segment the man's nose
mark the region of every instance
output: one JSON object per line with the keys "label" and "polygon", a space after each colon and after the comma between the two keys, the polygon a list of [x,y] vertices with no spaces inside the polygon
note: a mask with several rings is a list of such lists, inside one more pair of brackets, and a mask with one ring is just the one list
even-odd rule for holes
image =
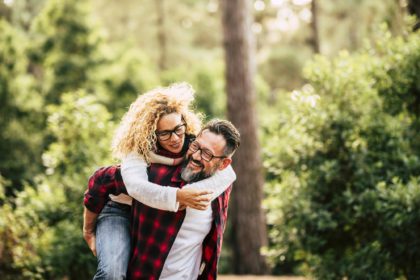
{"label": "man's nose", "polygon": [[192,153],[192,158],[197,161],[201,161],[202,157],[201,156],[201,150],[198,149],[198,150]]}

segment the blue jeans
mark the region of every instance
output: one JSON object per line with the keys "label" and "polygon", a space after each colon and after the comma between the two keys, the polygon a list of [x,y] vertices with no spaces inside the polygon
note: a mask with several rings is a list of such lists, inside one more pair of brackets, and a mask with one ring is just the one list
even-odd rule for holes
{"label": "blue jeans", "polygon": [[115,280],[126,279],[126,275],[130,253],[130,217],[131,215],[130,206],[110,201],[109,201],[98,217],[96,232],[96,245],[98,264],[97,271],[93,279],[96,280]]}

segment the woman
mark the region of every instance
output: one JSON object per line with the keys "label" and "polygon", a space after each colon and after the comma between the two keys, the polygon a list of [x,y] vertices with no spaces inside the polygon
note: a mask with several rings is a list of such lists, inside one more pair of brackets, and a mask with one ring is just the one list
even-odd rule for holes
{"label": "woman", "polygon": [[[178,211],[179,206],[186,206],[200,210],[204,210],[208,205],[210,201],[220,195],[236,178],[235,174],[231,168],[218,172],[213,176],[202,181],[187,185],[181,189],[159,186],[148,181],[146,169],[150,163],[175,165],[180,163],[190,141],[199,130],[201,123],[199,115],[192,112],[190,108],[194,95],[192,88],[187,84],[183,83],[164,88],[158,88],[138,97],[124,117],[114,137],[113,146],[114,155],[122,160],[121,173],[129,196],[125,195],[113,196],[103,209],[96,222],[96,215],[85,208],[84,231],[84,237],[93,252],[97,249],[98,268],[94,279],[124,279],[126,271],[130,252],[130,234],[129,229],[131,197],[147,205],[158,209],[170,211]],[[168,157],[158,156],[153,152],[158,151]],[[96,236],[94,229],[96,223]]]}

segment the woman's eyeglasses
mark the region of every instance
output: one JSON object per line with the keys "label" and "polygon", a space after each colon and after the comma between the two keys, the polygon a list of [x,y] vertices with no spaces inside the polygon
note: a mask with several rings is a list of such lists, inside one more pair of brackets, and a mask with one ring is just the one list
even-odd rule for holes
{"label": "woman's eyeglasses", "polygon": [[186,124],[184,123],[177,126],[172,130],[170,130],[156,131],[155,133],[159,140],[164,141],[165,141],[169,140],[172,136],[173,133],[180,137],[186,133]]}

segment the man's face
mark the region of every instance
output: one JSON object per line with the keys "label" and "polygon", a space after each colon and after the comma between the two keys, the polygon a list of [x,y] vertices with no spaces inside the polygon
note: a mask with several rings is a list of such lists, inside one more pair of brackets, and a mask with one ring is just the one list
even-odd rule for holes
{"label": "man's face", "polygon": [[[225,168],[230,164],[231,160],[230,158],[224,156],[224,149],[226,145],[226,142],[223,136],[213,133],[208,130],[204,130],[196,139],[194,145],[199,148],[194,153],[189,148],[185,157],[184,166],[181,175],[184,181],[191,182],[201,180],[214,174],[217,170],[221,170]],[[204,153],[208,155],[215,156],[209,161],[205,160],[206,156],[203,157]]]}

